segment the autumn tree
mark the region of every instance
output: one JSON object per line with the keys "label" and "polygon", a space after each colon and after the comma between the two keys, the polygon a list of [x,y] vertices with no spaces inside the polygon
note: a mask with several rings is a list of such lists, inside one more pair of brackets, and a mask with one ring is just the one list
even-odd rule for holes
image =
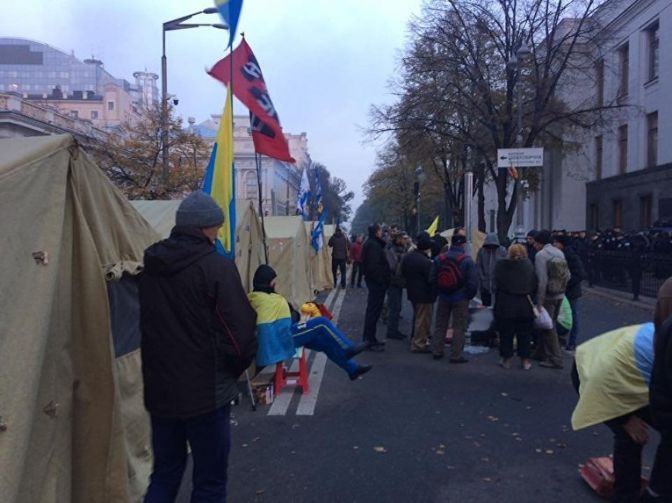
{"label": "autumn tree", "polygon": [[129,199],[178,199],[200,187],[210,154],[210,147],[201,137],[183,128],[181,118],[175,118],[171,108],[168,120],[168,175],[165,180],[163,176],[161,121],[161,110],[158,105],[146,109],[139,120],[126,122],[110,135],[106,141],[94,146],[94,153],[104,171]]}

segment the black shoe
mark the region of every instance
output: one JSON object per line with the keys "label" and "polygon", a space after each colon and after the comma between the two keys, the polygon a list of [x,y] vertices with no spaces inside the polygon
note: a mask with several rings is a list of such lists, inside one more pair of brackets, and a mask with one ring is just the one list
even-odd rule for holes
{"label": "black shoe", "polygon": [[385,348],[384,344],[378,343],[372,343],[374,344],[369,344],[366,349],[369,351],[376,352],[382,352],[386,349]]}
{"label": "black shoe", "polygon": [[469,360],[461,356],[459,357],[451,357],[449,361],[450,361],[450,363],[458,364],[465,363],[469,362]]}
{"label": "black shoe", "polygon": [[355,380],[360,376],[366,373],[372,369],[372,365],[359,365],[350,375],[349,373],[350,380],[354,381]]}
{"label": "black shoe", "polygon": [[444,358],[444,354],[442,353],[434,353],[432,356],[433,359],[435,360],[439,360]]}
{"label": "black shoe", "polygon": [[357,355],[366,349],[367,349],[368,345],[368,344],[363,342],[361,343],[355,344],[355,345],[345,350],[345,352],[347,359],[350,359]]}
{"label": "black shoe", "polygon": [[407,337],[402,333],[398,331],[397,332],[390,334],[387,335],[388,340],[389,339],[400,340],[405,340]]}

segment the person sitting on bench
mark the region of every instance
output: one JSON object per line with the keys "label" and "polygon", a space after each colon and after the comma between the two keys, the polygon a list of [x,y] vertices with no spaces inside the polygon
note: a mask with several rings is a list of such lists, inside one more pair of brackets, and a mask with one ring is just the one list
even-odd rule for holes
{"label": "person sitting on bench", "polygon": [[248,294],[248,298],[257,315],[257,335],[259,346],[256,358],[256,366],[267,366],[293,357],[297,348],[302,347],[324,353],[332,361],[346,372],[352,381],[370,370],[373,366],[360,364],[351,359],[366,348],[366,344],[353,344],[336,326],[323,316],[311,316],[317,312],[308,308],[312,303],[304,305],[304,319],[294,310],[286,299],[275,292],[277,274],[269,265],[260,265],[255,274],[253,280],[253,292]]}

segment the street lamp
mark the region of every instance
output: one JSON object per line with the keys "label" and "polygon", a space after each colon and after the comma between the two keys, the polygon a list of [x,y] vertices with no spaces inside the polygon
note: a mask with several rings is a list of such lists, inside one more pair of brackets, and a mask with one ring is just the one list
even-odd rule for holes
{"label": "street lamp", "polygon": [[220,23],[211,24],[207,23],[191,23],[183,24],[183,22],[199,14],[213,14],[218,12],[218,8],[210,7],[197,12],[162,23],[162,46],[161,69],[162,74],[161,119],[162,160],[163,167],[162,174],[164,184],[167,183],[169,171],[168,158],[168,108],[167,77],[166,38],[166,32],[171,31],[194,28],[205,26],[228,30],[228,26]]}
{"label": "street lamp", "polygon": [[425,180],[426,176],[422,168],[422,166],[418,165],[415,170],[415,182],[414,186],[416,199],[416,234],[420,235],[420,201],[421,195],[420,190],[420,186]]}

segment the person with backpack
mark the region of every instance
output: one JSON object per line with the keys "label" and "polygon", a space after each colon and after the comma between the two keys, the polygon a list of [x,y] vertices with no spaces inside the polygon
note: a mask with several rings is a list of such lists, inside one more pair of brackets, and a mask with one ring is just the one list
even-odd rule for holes
{"label": "person with backpack", "polygon": [[538,280],[537,301],[536,305],[539,312],[543,309],[547,311],[552,321],[552,328],[541,331],[539,343],[536,349],[536,356],[541,359],[540,366],[547,368],[562,369],[564,365],[558,335],[555,328],[562,300],[571,276],[565,256],[562,251],[551,244],[552,238],[549,230],[541,230],[535,236],[535,246],[537,250],[535,257],[535,270]]}
{"label": "person with backpack", "polygon": [[435,260],[432,279],[438,291],[438,303],[435,330],[432,340],[432,351],[434,359],[441,359],[444,355],[445,338],[451,317],[453,333],[450,363],[465,363],[469,361],[463,356],[465,340],[465,333],[469,318],[469,301],[475,296],[478,286],[478,274],[475,263],[470,256],[465,253],[466,236],[459,234],[454,234],[451,239],[451,245],[448,251],[440,254]]}
{"label": "person with backpack", "polygon": [[571,240],[567,235],[556,235],[554,239],[553,245],[563,251],[566,259],[571,277],[568,282],[565,294],[571,309],[572,324],[567,343],[563,345],[567,351],[575,351],[578,333],[578,328],[577,307],[579,298],[582,296],[582,288],[581,284],[583,280],[587,279],[587,274],[585,270],[583,262],[579,255],[575,250]]}
{"label": "person with backpack", "polygon": [[401,233],[397,233],[391,239],[385,249],[385,254],[390,270],[391,278],[389,287],[387,291],[387,339],[405,340],[406,336],[398,330],[401,310],[403,290],[405,285],[405,280],[402,274],[401,266],[403,258],[406,254],[405,239],[405,235]]}

